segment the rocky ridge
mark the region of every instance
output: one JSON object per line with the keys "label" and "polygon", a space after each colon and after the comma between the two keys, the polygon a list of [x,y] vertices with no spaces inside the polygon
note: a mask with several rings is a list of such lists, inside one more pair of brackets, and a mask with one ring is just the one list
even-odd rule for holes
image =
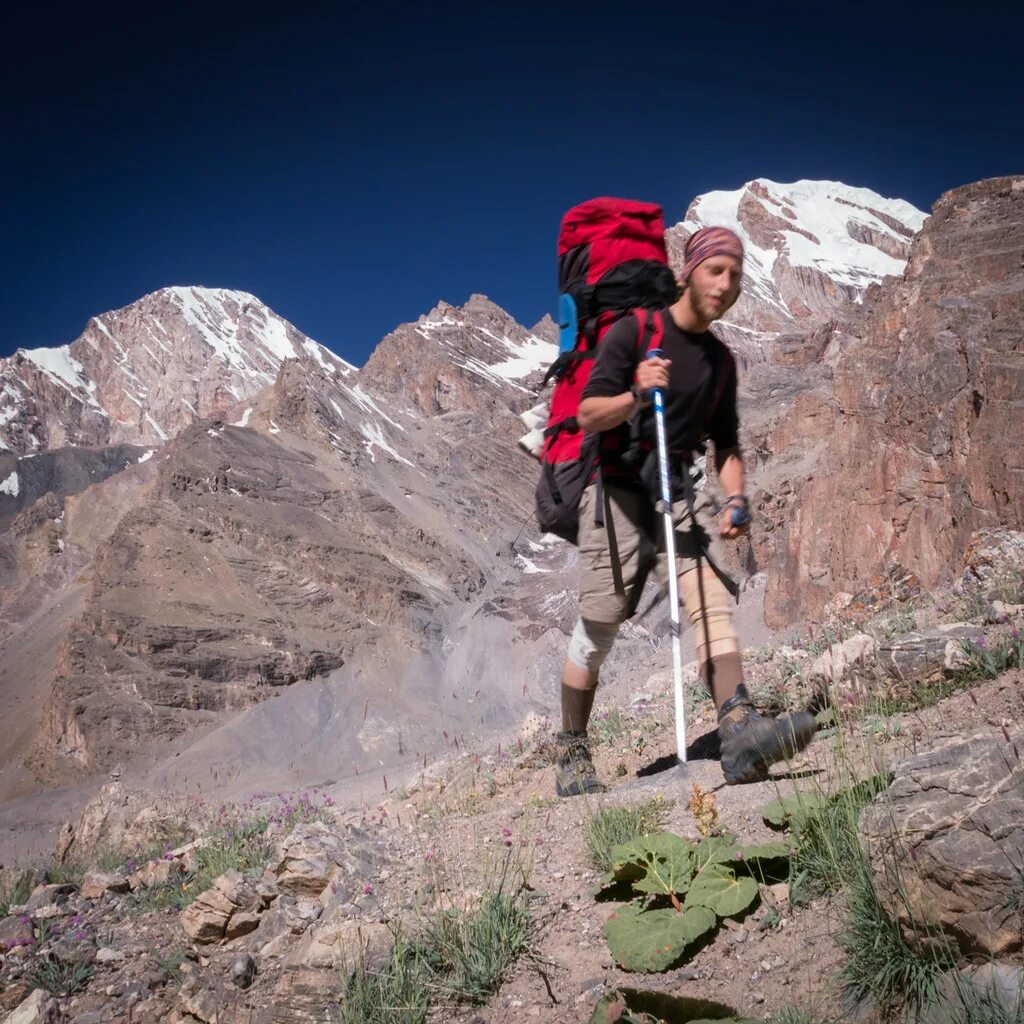
{"label": "rocky ridge", "polygon": [[244,292],[196,287],[170,287],[154,292],[123,308],[93,317],[77,340],[57,348],[21,349],[0,361],[0,447],[21,456],[66,446],[163,443],[198,419],[213,416],[273,383],[284,359],[308,356],[316,360],[328,378],[349,375],[354,368],[297,330],[252,295]]}
{"label": "rocky ridge", "polygon": [[[602,875],[590,859],[585,827],[602,810],[654,801],[663,827],[690,841],[731,832],[748,845],[777,841],[781,801],[842,794],[858,779],[884,780],[859,817],[860,842],[877,869],[878,894],[903,929],[907,957],[924,918],[964,941],[965,951],[940,962],[936,1000],[923,1021],[952,1021],[971,1005],[1015,1007],[1024,983],[1016,958],[1024,938],[1019,919],[1020,790],[1019,731],[1012,724],[1024,695],[1021,670],[978,676],[978,652],[1019,642],[1024,616],[1024,580],[1016,560],[1021,534],[990,535],[984,560],[972,556],[957,587],[916,602],[895,602],[865,618],[845,621],[845,640],[827,632],[747,653],[748,669],[760,701],[798,699],[799,685],[825,686],[835,699],[816,744],[767,784],[721,788],[709,705],[690,693],[690,758],[685,770],[666,771],[673,748],[671,672],[622,672],[596,709],[596,765],[612,791],[595,804],[551,798],[553,775],[544,722],[446,756],[349,808],[335,805],[336,788],[291,795],[256,794],[239,806],[212,806],[192,796],[169,802],[113,782],[61,834],[56,865],[23,885],[0,923],[0,1006],[28,1019],[97,1024],[117,1019],[298,1024],[337,1014],[351,971],[386,971],[396,933],[427,941],[435,915],[470,912],[504,880],[528,908],[535,959],[523,958],[506,970],[482,1001],[459,1000],[446,983],[432,986],[428,1021],[506,1024],[526,1018],[561,1024],[605,1017],[617,998],[656,998],[680,1014],[679,998],[710,1000],[746,1020],[801,1011],[813,1020],[901,1019],[902,1004],[857,999],[844,984],[846,896],[801,888],[800,875],[758,883],[756,903],[663,972],[625,971],[610,954],[604,927],[616,904],[594,900]],[[927,633],[951,635],[969,628],[976,640],[958,660],[919,639]],[[65,983],[75,969],[78,980],[63,1000],[53,999],[45,986]],[[1013,577],[1020,601],[1010,606],[996,581]],[[965,873],[961,854],[970,847],[982,869]],[[970,959],[980,945],[990,957],[980,970]],[[909,704],[892,705],[895,693],[914,695]],[[893,661],[882,650],[906,652]]]}

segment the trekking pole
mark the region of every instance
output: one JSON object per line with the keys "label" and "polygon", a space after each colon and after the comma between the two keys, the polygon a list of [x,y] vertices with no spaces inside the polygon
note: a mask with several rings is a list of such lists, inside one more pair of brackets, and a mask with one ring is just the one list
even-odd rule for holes
{"label": "trekking pole", "polygon": [[[668,564],[670,613],[672,639],[677,753],[678,761],[686,764],[687,756],[685,709],[682,675],[681,633],[678,582],[676,566],[675,538],[670,468],[666,434],[664,394],[662,388],[651,388],[655,417],[661,497],[661,511],[663,515],[666,553]],[[648,351],[648,358],[662,358],[662,349],[653,349]]]}

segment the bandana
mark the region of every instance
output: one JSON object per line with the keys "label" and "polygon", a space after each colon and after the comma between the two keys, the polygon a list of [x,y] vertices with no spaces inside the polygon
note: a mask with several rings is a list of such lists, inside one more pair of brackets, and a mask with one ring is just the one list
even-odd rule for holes
{"label": "bandana", "polygon": [[687,282],[692,272],[699,264],[716,255],[726,255],[736,258],[742,264],[744,257],[743,243],[737,234],[728,228],[720,227],[706,227],[697,231],[688,239],[685,249],[685,261],[681,277],[682,281]]}

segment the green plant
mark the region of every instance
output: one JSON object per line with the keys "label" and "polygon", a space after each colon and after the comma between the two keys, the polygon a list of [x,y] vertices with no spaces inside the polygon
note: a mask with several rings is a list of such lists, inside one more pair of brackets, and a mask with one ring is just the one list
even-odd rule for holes
{"label": "green plant", "polygon": [[586,827],[586,840],[591,863],[597,868],[606,872],[612,869],[612,850],[623,843],[660,830],[664,824],[673,802],[653,798],[636,804],[601,808],[589,818]]}
{"label": "green plant", "polygon": [[589,725],[589,734],[591,742],[594,746],[617,743],[627,733],[627,727],[619,708],[614,707],[610,709],[598,711],[591,717]]}
{"label": "green plant", "polygon": [[888,786],[891,777],[883,775],[873,777],[847,788],[828,798],[823,798],[817,806],[798,815],[792,825],[796,841],[796,853],[791,863],[795,872],[791,879],[791,901],[797,904],[805,902],[808,896],[838,892],[847,880],[850,866],[860,864],[862,856],[857,836],[857,823],[861,810],[880,792]]}
{"label": "green plant", "polygon": [[56,997],[68,997],[84,990],[93,972],[91,965],[81,960],[65,960],[50,959],[39,961],[28,975],[29,982],[35,987],[44,989]]}
{"label": "green plant", "polygon": [[431,973],[416,947],[404,942],[399,933],[387,959],[379,965],[371,966],[362,952],[354,969],[346,981],[340,1004],[340,1024],[425,1024],[429,1007]]}
{"label": "green plant", "polygon": [[428,921],[422,940],[422,952],[425,960],[435,973],[442,988],[457,999],[480,1005],[497,990],[504,976],[515,961],[530,950],[530,919],[523,893],[491,892],[485,895],[476,909],[471,912],[449,907]]}
{"label": "green plant", "polygon": [[809,1011],[793,1006],[785,1006],[768,1019],[768,1024],[815,1024],[814,1017]]}
{"label": "green plant", "polygon": [[878,898],[869,864],[861,858],[848,882],[847,921],[838,941],[846,954],[846,961],[839,975],[856,1000],[873,999],[885,1014],[902,1007],[908,1020],[937,1001],[939,977],[953,964],[951,958],[940,953],[924,953],[910,947],[904,939],[897,924],[891,919]]}
{"label": "green plant", "polygon": [[14,876],[13,880],[7,879],[0,887],[0,918],[6,917],[10,906],[24,904],[30,896],[32,887],[32,871],[26,870]]}
{"label": "green plant", "polygon": [[763,877],[770,864],[784,862],[789,856],[789,845],[783,842],[740,848],[732,836],[712,837],[695,844],[668,832],[636,839],[613,850],[610,886],[629,885],[635,898],[618,909],[607,922],[603,932],[613,956],[623,969],[649,972],[662,971],[682,959],[688,946],[716,928],[719,918],[742,915],[757,899],[759,888],[754,873]]}
{"label": "green plant", "polygon": [[957,985],[957,995],[961,1003],[960,1007],[952,1011],[948,1018],[951,1024],[1024,1024],[1024,1000],[1019,993],[1008,1006],[1009,994],[1003,997],[989,988],[979,989],[969,982]]}
{"label": "green plant", "polygon": [[972,681],[979,679],[992,679],[1013,668],[1024,665],[1024,637],[1019,634],[1006,638],[1001,638],[991,643],[987,643],[983,640],[975,641],[962,641],[961,646],[965,661],[958,671],[957,676]]}
{"label": "green plant", "polygon": [[157,956],[154,958],[157,969],[169,982],[180,986],[183,976],[180,968],[187,958],[186,952],[181,949],[171,951],[166,957]]}
{"label": "green plant", "polygon": [[79,888],[86,871],[86,866],[74,862],[62,863],[54,862],[45,870],[49,884],[71,885]]}

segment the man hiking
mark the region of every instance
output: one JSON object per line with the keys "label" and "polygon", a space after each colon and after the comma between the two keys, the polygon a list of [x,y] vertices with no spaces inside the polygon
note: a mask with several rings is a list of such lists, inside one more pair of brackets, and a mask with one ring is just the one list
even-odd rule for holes
{"label": "man hiking", "polygon": [[[731,608],[735,586],[721,569],[721,539],[733,539],[748,531],[749,518],[738,432],[736,367],[729,349],[707,329],[736,302],[741,288],[743,245],[737,234],[725,228],[711,227],[695,232],[686,245],[680,297],[667,309],[623,316],[602,339],[576,415],[580,429],[599,436],[598,473],[583,493],[579,511],[580,617],[572,634],[561,682],[562,731],[558,735],[557,794],[566,797],[602,790],[588,750],[587,727],[603,661],[607,657],[622,622],[635,613],[648,572],[654,567],[662,584],[669,578],[660,514],[656,514],[657,469],[650,389],[663,388],[668,449],[672,472],[677,571],[681,603],[695,629],[701,676],[717,705],[722,768],[727,784],[764,780],[769,765],[796,753],[810,742],[816,725],[807,711],[774,719],[760,716],[744,686],[739,644]],[[727,497],[721,510],[706,488],[694,493],[690,469],[705,440],[711,441],[719,481]],[[652,327],[663,358],[647,356]]]}

